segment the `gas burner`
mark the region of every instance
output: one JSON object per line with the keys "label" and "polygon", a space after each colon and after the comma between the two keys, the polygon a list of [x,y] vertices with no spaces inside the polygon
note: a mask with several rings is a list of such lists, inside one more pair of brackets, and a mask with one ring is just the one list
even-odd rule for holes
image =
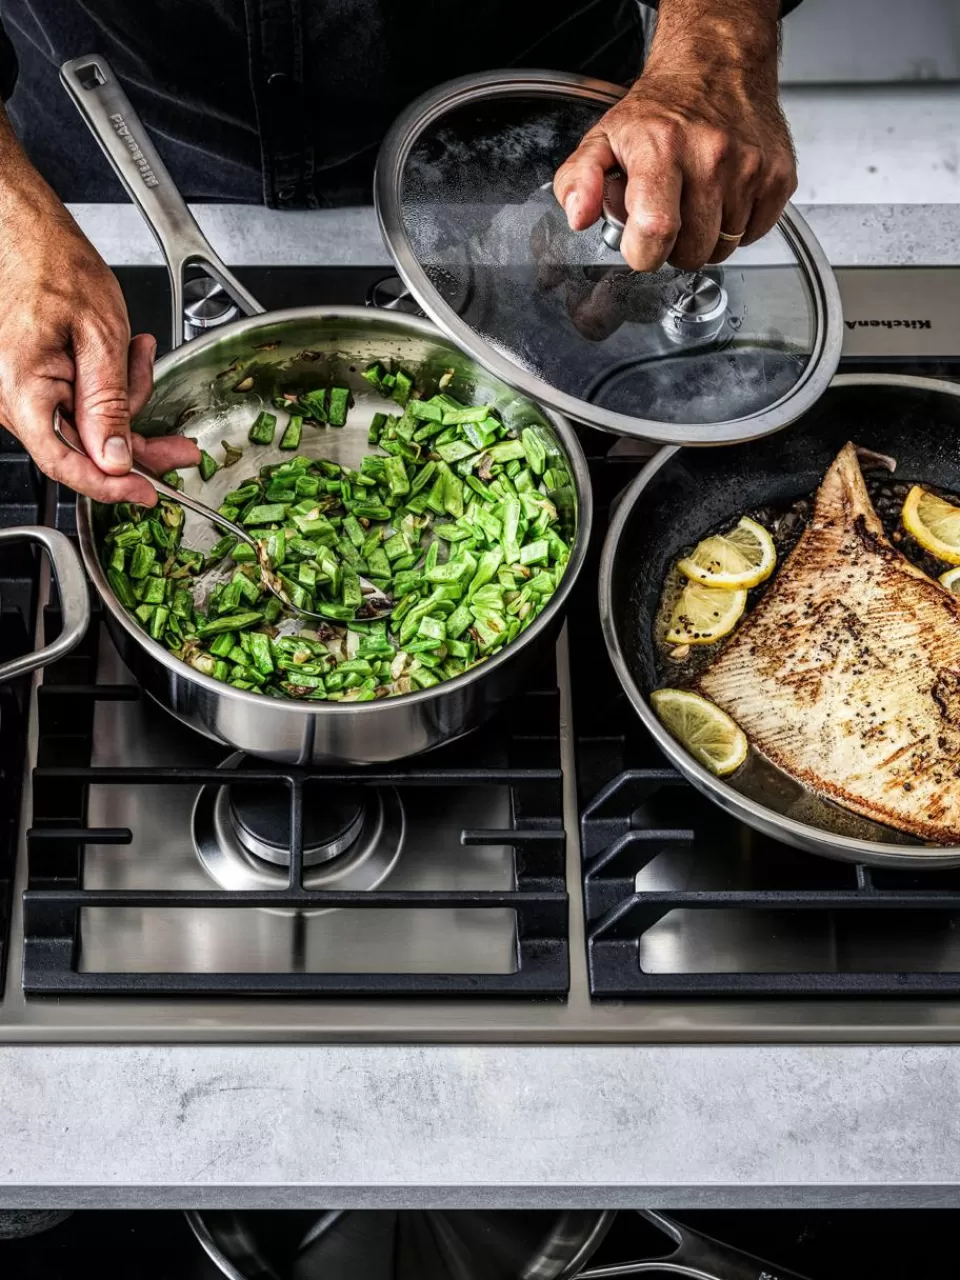
{"label": "gas burner", "polygon": [[[380,885],[394,867],[404,844],[405,822],[402,802],[395,788],[306,784],[303,809],[304,857],[303,888],[369,891]],[[193,812],[194,843],[205,871],[227,890],[273,890],[287,887],[289,866],[290,796],[281,776],[276,784],[208,785],[201,788]],[[236,752],[220,768],[237,772],[264,768],[264,764]]]}
{"label": "gas burner", "polygon": [[[274,785],[233,786],[220,791],[229,797],[230,819],[239,842],[252,856],[280,867],[288,867],[290,860],[290,793],[282,781]],[[333,785],[323,788],[322,803],[304,803],[303,821],[304,867],[312,867],[329,861],[348,851],[358,838],[364,822],[365,796],[362,788]],[[245,756],[237,766],[237,771],[263,768],[260,762]]]}
{"label": "gas burner", "polygon": [[367,305],[376,309],[397,311],[409,314],[422,315],[423,313],[416,301],[399,276],[389,275],[371,284],[367,293]]}
{"label": "gas burner", "polygon": [[216,281],[205,275],[200,275],[187,280],[184,285],[184,340],[188,341],[212,329],[236,319],[239,314],[239,309],[225,289]]}
{"label": "gas burner", "polygon": [[[379,279],[369,287],[366,300],[368,306],[384,310],[391,310],[421,316],[425,314],[401,278],[394,274]],[[442,266],[434,266],[430,268],[431,280],[449,306],[461,316],[473,298],[473,269],[468,266],[455,273]]]}

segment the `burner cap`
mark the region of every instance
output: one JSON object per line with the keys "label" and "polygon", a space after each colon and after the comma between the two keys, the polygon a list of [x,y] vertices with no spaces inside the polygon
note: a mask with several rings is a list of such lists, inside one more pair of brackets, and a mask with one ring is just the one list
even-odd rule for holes
{"label": "burner cap", "polygon": [[[290,792],[283,783],[276,784],[234,785],[229,790],[231,814],[240,843],[255,856],[277,865],[290,865]],[[363,823],[364,800],[362,788],[332,785],[311,788],[305,796],[303,815],[304,866],[314,866],[343,854],[355,842]]]}
{"label": "burner cap", "polygon": [[[377,281],[368,290],[367,305],[379,309],[396,311],[423,317],[425,313],[400,277],[394,273]],[[440,266],[433,269],[432,278],[435,286],[451,307],[459,314],[467,307],[473,295],[472,274],[469,266],[464,270],[456,273]]]}
{"label": "burner cap", "polygon": [[[200,788],[193,813],[193,834],[200,862],[213,880],[230,890],[275,890],[289,887],[289,789],[279,778],[276,784],[244,784],[243,772],[270,766],[235,752],[220,767],[237,775],[230,786],[211,784]],[[304,787],[304,889],[374,890],[391,872],[401,854],[405,833],[405,815],[396,789],[329,784],[313,778]],[[317,915],[336,908],[311,908],[307,899],[302,905],[263,909],[275,915]]]}

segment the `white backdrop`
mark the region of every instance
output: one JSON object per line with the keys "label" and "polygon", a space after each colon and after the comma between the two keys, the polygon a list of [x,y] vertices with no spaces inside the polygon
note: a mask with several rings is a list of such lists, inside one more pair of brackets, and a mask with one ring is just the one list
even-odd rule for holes
{"label": "white backdrop", "polygon": [[783,83],[831,83],[945,80],[960,81],[960,0],[807,0],[784,21]]}

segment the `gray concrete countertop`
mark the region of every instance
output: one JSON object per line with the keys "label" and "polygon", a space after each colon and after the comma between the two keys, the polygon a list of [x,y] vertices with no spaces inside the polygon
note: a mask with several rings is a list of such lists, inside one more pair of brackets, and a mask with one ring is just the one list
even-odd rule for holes
{"label": "gray concrete countertop", "polygon": [[[937,1206],[960,1204],[960,1048],[948,1046],[477,1046],[8,1047],[0,1049],[0,1207],[21,1206],[556,1206]],[[200,219],[228,263],[387,263],[370,211],[275,215],[260,210],[204,207]],[[960,206],[815,206],[804,212],[836,264],[960,264]],[[135,211],[124,206],[85,206],[74,211],[109,261],[118,264],[160,261]]]}
{"label": "gray concrete countertop", "polygon": [[[194,205],[195,215],[216,249],[228,263],[240,265],[378,265],[391,263],[372,209],[351,208],[343,210],[283,213],[252,206]],[[927,266],[960,264],[960,204],[928,205],[846,205],[812,204],[800,207],[831,262],[838,266],[876,265]],[[70,208],[84,230],[111,265],[142,265],[161,262],[160,252],[138,212],[131,205],[74,205]]]}
{"label": "gray concrete countertop", "polygon": [[955,1102],[960,1086],[960,1049],[883,1047],[657,1048],[409,1047],[0,1049],[0,1206],[453,1207],[776,1207],[943,1206],[960,1204],[960,1123]]}

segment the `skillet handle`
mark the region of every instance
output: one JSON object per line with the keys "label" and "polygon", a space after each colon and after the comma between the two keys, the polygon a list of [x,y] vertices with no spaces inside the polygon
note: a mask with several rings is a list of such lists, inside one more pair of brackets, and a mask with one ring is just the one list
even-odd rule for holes
{"label": "skillet handle", "polygon": [[0,682],[13,679],[52,663],[63,657],[74,649],[86,633],[91,615],[87,582],[79,556],[70,541],[63,533],[43,527],[30,526],[0,530],[0,546],[20,542],[30,542],[42,548],[50,560],[59,593],[62,613],[62,631],[55,640],[38,651],[29,653],[0,666]]}
{"label": "skillet handle", "polygon": [[175,349],[183,342],[184,276],[187,266],[200,266],[219,283],[246,316],[263,313],[264,308],[231,273],[206,238],[183,199],[107,61],[101,55],[90,55],[68,61],[61,66],[61,80],[117,175],[141,211],[162,250],[170,277],[173,309],[172,345]]}

